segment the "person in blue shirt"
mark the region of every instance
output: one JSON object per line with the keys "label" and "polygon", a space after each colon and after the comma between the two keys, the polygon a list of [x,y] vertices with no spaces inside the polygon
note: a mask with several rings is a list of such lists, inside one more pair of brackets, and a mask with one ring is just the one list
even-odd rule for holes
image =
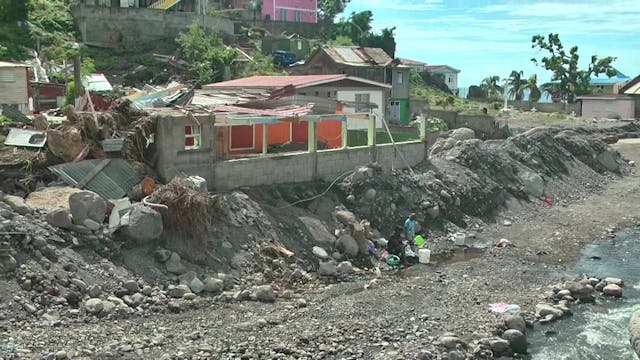
{"label": "person in blue shirt", "polygon": [[404,223],[405,237],[409,245],[413,246],[414,244],[415,233],[416,223],[415,219],[416,217],[415,213],[411,213]]}

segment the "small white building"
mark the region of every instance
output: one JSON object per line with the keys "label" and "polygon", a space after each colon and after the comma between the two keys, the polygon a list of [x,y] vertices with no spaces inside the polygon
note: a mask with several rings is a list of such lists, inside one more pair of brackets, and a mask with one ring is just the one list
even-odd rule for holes
{"label": "small white building", "polygon": [[25,114],[29,113],[29,66],[25,64],[0,61],[0,107],[7,106],[15,107],[21,112]]}
{"label": "small white building", "polygon": [[454,94],[457,94],[458,90],[458,75],[461,71],[459,70],[447,65],[426,65],[423,69],[430,74],[438,76],[441,76],[443,81]]}
{"label": "small white building", "polygon": [[589,118],[606,118],[627,119],[631,119],[635,118],[635,100],[631,97],[626,95],[608,94],[594,94],[590,95],[579,96],[576,100],[581,103],[581,116]]}

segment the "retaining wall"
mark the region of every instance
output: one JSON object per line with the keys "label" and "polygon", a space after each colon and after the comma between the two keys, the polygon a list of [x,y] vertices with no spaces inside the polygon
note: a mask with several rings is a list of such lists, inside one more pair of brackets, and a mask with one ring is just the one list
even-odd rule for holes
{"label": "retaining wall", "polygon": [[230,34],[234,34],[234,22],[228,19],[187,12],[165,11],[146,8],[117,8],[79,5],[72,7],[72,14],[80,31],[83,42],[93,46],[108,47],[117,47],[123,44],[130,44],[140,45],[168,39],[175,39],[180,32],[185,30],[195,21],[199,22],[204,28]]}

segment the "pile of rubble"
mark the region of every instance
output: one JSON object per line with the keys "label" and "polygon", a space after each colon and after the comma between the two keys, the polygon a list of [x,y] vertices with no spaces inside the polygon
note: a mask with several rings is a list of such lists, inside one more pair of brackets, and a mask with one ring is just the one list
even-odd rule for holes
{"label": "pile of rubble", "polygon": [[432,229],[437,229],[450,233],[464,229],[471,230],[478,224],[478,218],[486,219],[494,216],[509,198],[541,203],[547,198],[572,200],[598,189],[608,177],[623,174],[627,171],[628,165],[617,152],[611,149],[603,142],[594,139],[594,134],[556,128],[536,128],[522,134],[503,140],[483,141],[476,139],[472,129],[458,129],[443,134],[432,148],[429,163],[412,171],[398,170],[382,173],[375,170],[375,166],[359,168],[340,183],[339,187],[347,201],[348,206],[357,214],[368,219],[376,227],[387,234],[411,212],[418,214],[418,221]]}
{"label": "pile of rubble", "polygon": [[[13,151],[0,159],[0,165],[10,165],[12,158],[24,158],[23,163],[29,163],[28,170],[22,163],[18,168],[19,172],[11,173],[17,181],[35,170],[44,167],[62,163],[77,162],[86,159],[103,159],[115,155],[128,161],[145,174],[153,165],[150,159],[145,158],[144,152],[151,136],[155,131],[155,124],[146,112],[133,108],[129,100],[124,99],[114,102],[108,111],[100,112],[76,112],[72,106],[67,106],[59,110],[65,121],[56,124],[49,122],[45,115],[36,115],[33,120],[19,119],[12,123],[5,123],[0,128],[0,134],[5,140],[1,150],[11,147]],[[2,183],[4,191],[14,191],[17,184]],[[25,194],[34,190],[37,184],[34,180],[29,188],[24,190]]]}

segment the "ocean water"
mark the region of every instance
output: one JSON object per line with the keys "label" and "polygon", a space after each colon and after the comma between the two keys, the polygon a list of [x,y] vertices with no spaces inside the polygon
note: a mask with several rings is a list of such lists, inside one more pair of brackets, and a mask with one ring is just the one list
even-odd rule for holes
{"label": "ocean water", "polygon": [[638,359],[630,346],[627,325],[632,314],[640,309],[640,229],[625,229],[618,232],[615,238],[597,242],[586,246],[581,253],[581,258],[570,272],[577,275],[583,273],[595,276],[610,276],[622,278],[625,283],[622,299],[599,301],[594,305],[581,305],[573,308],[573,316],[548,325],[537,325],[529,337],[531,360],[633,360]]}

